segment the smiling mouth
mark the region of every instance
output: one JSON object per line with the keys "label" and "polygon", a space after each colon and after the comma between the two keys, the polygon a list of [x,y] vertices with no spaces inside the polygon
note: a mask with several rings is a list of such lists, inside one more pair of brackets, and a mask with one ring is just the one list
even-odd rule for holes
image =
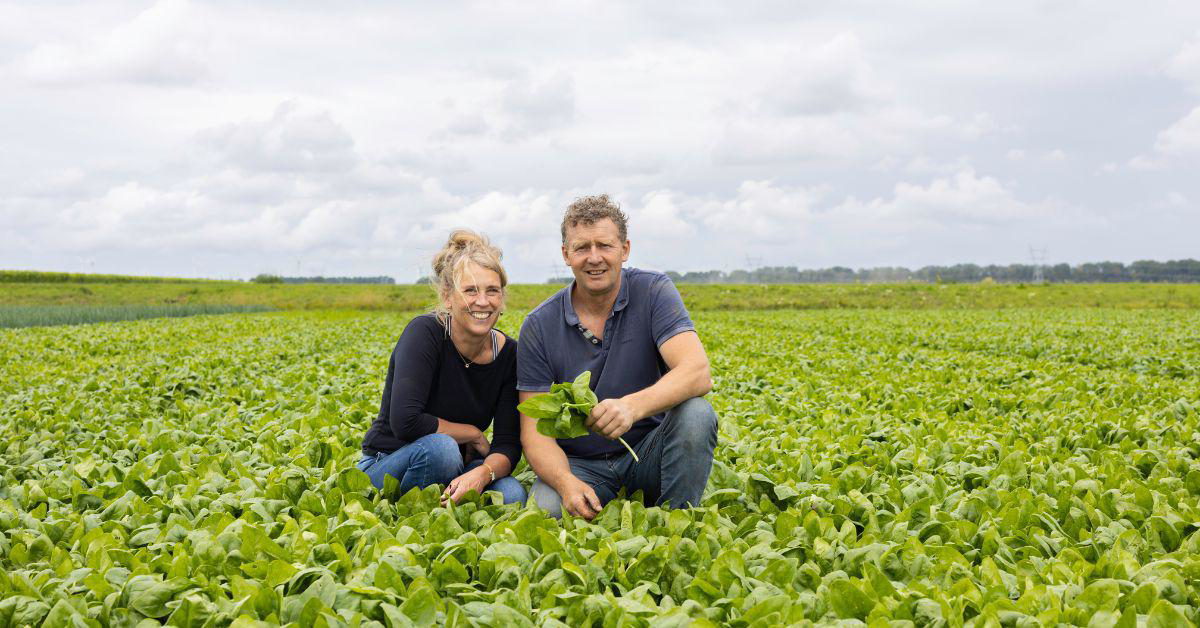
{"label": "smiling mouth", "polygon": [[598,277],[602,275],[606,272],[603,268],[599,270],[589,270],[585,271],[585,275],[586,274],[593,277]]}
{"label": "smiling mouth", "polygon": [[470,311],[469,313],[471,317],[475,318],[477,320],[486,320],[492,316],[492,312],[486,312]]}

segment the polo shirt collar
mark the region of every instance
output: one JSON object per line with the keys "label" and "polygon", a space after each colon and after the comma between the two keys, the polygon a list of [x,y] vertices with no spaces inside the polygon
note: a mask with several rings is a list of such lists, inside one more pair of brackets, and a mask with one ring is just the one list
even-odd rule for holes
{"label": "polo shirt collar", "polygon": [[[563,307],[565,321],[568,326],[576,326],[580,324],[580,320],[574,309],[571,296],[577,281],[573,280],[562,293]],[[613,306],[613,312],[621,311],[625,308],[628,302],[629,283],[628,268],[621,268],[621,279],[617,298]]]}

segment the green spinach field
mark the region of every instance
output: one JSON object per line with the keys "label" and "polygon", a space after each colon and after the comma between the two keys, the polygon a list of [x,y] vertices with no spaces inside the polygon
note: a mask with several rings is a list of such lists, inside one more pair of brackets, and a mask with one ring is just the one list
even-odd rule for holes
{"label": "green spinach field", "polygon": [[[863,624],[874,626],[1190,626],[1200,619],[1200,311],[1043,308],[1036,309],[699,311],[693,314],[712,361],[721,437],[703,508],[669,512],[618,499],[592,521],[550,519],[533,507],[502,506],[492,493],[440,508],[437,489],[381,496],[354,467],[363,432],[377,411],[389,352],[411,313],[295,312],[226,315],[0,331],[0,626],[268,625],[327,626],[511,625],[624,626]],[[522,316],[510,311],[500,326],[514,336]],[[533,480],[523,462],[517,477]]]}

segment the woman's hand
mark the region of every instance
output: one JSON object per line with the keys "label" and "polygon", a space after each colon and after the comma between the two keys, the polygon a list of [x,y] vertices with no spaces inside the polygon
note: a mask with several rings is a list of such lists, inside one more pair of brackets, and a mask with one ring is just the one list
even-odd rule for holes
{"label": "woman's hand", "polygon": [[447,486],[442,495],[442,501],[443,505],[451,501],[458,503],[468,492],[473,491],[482,494],[490,481],[490,473],[486,466],[482,465],[460,475],[452,480]]}
{"label": "woman's hand", "polygon": [[460,445],[464,455],[464,464],[474,459],[486,457],[490,452],[490,445],[484,432],[472,425],[450,421],[439,418],[437,432],[449,435]]}

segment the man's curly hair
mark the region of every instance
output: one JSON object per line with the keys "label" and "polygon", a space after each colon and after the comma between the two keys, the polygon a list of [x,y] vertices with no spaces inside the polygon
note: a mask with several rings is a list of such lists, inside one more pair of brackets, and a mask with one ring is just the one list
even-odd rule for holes
{"label": "man's curly hair", "polygon": [[621,243],[627,240],[627,226],[628,216],[621,211],[619,204],[615,202],[606,194],[591,196],[585,196],[575,199],[567,208],[561,224],[561,233],[563,246],[567,244],[567,230],[580,224],[591,225],[606,218],[611,220],[617,226]]}

